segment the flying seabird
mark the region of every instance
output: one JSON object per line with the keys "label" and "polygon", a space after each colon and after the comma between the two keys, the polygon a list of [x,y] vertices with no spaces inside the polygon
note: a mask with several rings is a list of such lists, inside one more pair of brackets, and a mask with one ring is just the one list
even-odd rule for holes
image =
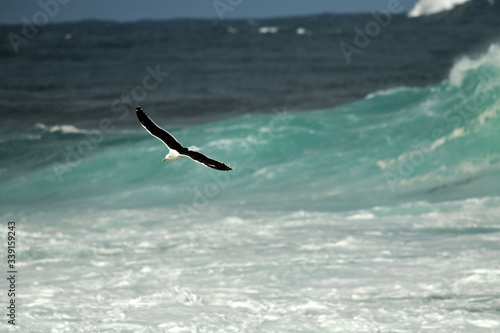
{"label": "flying seabird", "polygon": [[199,148],[195,146],[187,147],[189,148],[184,147],[169,133],[154,123],[148,115],[139,107],[136,107],[136,113],[138,118],[144,128],[153,136],[160,140],[169,148],[169,152],[162,161],[176,161],[188,157],[197,162],[211,168],[223,171],[228,171],[233,169],[221,162],[212,159],[201,153],[197,152]]}

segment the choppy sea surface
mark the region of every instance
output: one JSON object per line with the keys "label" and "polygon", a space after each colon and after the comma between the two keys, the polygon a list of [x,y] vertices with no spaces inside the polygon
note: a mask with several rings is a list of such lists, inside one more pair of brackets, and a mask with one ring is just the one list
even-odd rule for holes
{"label": "choppy sea surface", "polygon": [[[15,53],[7,33],[21,33],[22,26],[3,26],[0,53],[0,214],[6,239],[8,221],[16,221],[17,306],[15,331],[35,332],[500,332],[500,52],[499,3],[475,0],[432,15],[393,15],[380,22],[373,15],[324,15],[266,20],[137,22],[124,24],[91,21],[47,26]],[[203,152],[231,166],[235,170],[221,173],[188,160],[161,163],[167,148],[141,128],[133,111],[138,104],[160,125],[169,130],[182,144],[199,146]],[[379,33],[368,30],[363,41],[356,31],[373,25],[379,22]],[[0,300],[6,307],[8,285],[3,282]],[[10,327],[3,315],[2,332]]]}

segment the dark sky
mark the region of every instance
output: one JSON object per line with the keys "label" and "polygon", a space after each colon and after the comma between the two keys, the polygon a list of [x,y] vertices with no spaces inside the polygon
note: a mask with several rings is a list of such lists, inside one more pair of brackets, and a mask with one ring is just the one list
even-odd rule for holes
{"label": "dark sky", "polygon": [[256,18],[295,15],[328,12],[368,12],[386,9],[391,1],[400,2],[405,11],[409,11],[418,0],[280,0],[0,0],[0,23],[22,24],[22,18],[26,17],[31,23],[39,12],[43,10],[41,4],[52,4],[44,11],[50,13],[49,23],[87,19],[109,19],[119,21],[130,21],[144,19],[165,19],[183,17],[219,18],[214,3],[233,4],[232,8],[224,13],[224,18]]}

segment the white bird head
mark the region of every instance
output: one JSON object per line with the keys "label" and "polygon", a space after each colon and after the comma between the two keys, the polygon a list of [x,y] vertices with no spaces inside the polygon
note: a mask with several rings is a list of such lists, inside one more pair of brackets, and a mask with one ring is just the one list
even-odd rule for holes
{"label": "white bird head", "polygon": [[172,160],[173,158],[173,157],[170,152],[165,156],[165,159],[164,157],[163,162],[167,160]]}

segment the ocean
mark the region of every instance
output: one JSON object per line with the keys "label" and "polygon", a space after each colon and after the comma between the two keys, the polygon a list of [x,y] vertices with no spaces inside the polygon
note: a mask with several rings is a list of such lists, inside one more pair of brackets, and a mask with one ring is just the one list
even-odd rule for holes
{"label": "ocean", "polygon": [[[26,26],[0,26],[0,203],[5,277],[0,290],[3,317],[0,331],[43,332],[500,332],[500,25],[500,2],[476,0],[430,15],[383,11],[366,14],[329,14],[256,20],[179,20],[124,23],[92,21],[48,25],[26,38]],[[186,146],[197,145],[204,153],[231,166],[235,170],[223,173],[190,161],[162,162],[168,149],[140,126],[134,111],[137,105]],[[9,268],[7,262],[9,240],[15,241],[15,263]],[[9,324],[10,302],[15,299],[15,325]],[[14,230],[16,240],[7,237]]]}

